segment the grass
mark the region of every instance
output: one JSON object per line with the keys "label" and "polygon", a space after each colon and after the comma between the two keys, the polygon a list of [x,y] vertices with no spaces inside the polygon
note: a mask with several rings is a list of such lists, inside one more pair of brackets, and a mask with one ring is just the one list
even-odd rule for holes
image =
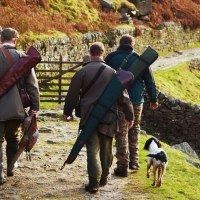
{"label": "grass", "polygon": [[[166,152],[168,156],[168,165],[166,171],[164,175],[163,182],[162,186],[159,188],[151,186],[153,179],[153,175],[148,180],[146,177],[146,156],[149,152],[143,149],[146,140],[153,136],[149,135],[147,137],[141,134],[140,139],[140,159],[141,169],[134,173],[130,172],[130,176],[129,177],[131,184],[126,185],[126,190],[123,190],[124,194],[130,193],[130,191],[137,193],[139,197],[129,198],[125,199],[143,199],[141,195],[142,193],[145,199],[156,200],[160,199],[165,200],[169,199],[184,200],[188,199],[193,200],[199,200],[199,195],[198,193],[200,185],[199,180],[200,170],[196,168],[191,164],[188,163],[184,160],[190,156],[188,156],[180,151],[172,148],[168,145],[162,142],[162,147]],[[193,158],[189,158],[197,162],[200,161]]]}
{"label": "grass", "polygon": [[187,49],[198,48],[200,47],[200,42],[197,42],[193,44],[188,47]]}
{"label": "grass", "polygon": [[59,104],[56,102],[40,102],[40,110],[44,109],[42,110],[55,109],[63,109],[63,104]]}
{"label": "grass", "polygon": [[155,78],[157,88],[162,91],[166,94],[174,98],[187,101],[193,103],[191,104],[196,104],[200,105],[200,90],[199,92],[200,84],[200,71],[196,70],[192,72],[190,71],[188,67],[188,63],[181,63],[172,68],[167,69],[154,72],[154,76]]}
{"label": "grass", "polygon": [[[56,10],[59,12],[61,12],[65,13],[67,17],[67,21],[77,20],[77,19],[81,20],[85,17],[92,21],[100,21],[99,17],[98,12],[97,10],[93,8],[93,4],[88,0],[76,1],[72,0],[62,1],[55,1],[51,0],[50,3],[50,11],[52,12]],[[87,8],[89,7],[90,9]]]}
{"label": "grass", "polygon": [[[181,51],[182,50],[186,50],[191,49],[200,48],[200,42],[196,42],[191,45],[184,48],[178,49],[176,49]],[[158,51],[159,56],[166,56],[171,54],[175,51],[171,50],[172,51],[168,50],[170,51]]]}

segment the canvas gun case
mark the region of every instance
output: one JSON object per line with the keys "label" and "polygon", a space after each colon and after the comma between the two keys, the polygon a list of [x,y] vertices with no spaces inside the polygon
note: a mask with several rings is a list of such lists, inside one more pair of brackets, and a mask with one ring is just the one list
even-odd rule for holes
{"label": "canvas gun case", "polygon": [[26,56],[23,56],[18,59],[7,71],[0,80],[0,98],[23,76],[26,72],[37,65],[41,60],[41,56],[39,52],[33,47],[31,46],[28,51]]}

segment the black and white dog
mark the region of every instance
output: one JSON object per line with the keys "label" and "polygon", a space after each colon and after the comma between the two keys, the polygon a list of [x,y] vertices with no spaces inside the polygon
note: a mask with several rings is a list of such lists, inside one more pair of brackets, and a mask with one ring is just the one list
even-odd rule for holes
{"label": "black and white dog", "polygon": [[[149,151],[149,153],[147,156],[147,178],[151,177],[150,176],[150,170],[151,166],[153,166],[153,170],[154,180],[152,184],[152,186],[155,186],[160,187],[162,183],[162,179],[168,163],[166,152],[161,148],[161,144],[157,139],[152,137],[153,138],[148,139],[145,144],[144,147],[144,149]],[[155,176],[158,172],[158,177]],[[157,179],[156,181],[156,177]]]}

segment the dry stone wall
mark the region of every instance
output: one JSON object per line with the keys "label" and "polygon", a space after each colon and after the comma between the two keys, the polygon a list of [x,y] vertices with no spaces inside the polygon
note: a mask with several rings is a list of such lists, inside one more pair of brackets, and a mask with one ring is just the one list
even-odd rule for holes
{"label": "dry stone wall", "polygon": [[[99,32],[88,33],[76,36],[77,37],[71,38],[67,37],[63,38],[51,38],[43,41],[39,41],[35,42],[34,46],[41,52],[43,60],[54,60],[59,59],[59,56],[61,53],[65,61],[82,61],[83,56],[88,53],[89,47],[93,42],[98,41],[103,42],[106,48],[106,54],[116,49],[119,43],[120,37],[124,34],[129,34],[135,36],[136,32],[135,26],[131,28],[122,28],[116,29],[106,34]],[[142,33],[141,36],[136,37],[135,52],[141,53],[149,46],[160,52],[181,50],[188,47],[192,44],[196,42],[200,42],[200,30],[184,30],[181,25],[173,22],[168,22],[161,24],[155,29],[151,29],[147,27],[143,26],[138,26]]]}
{"label": "dry stone wall", "polygon": [[166,142],[171,145],[179,144],[183,142],[187,142],[196,152],[200,157],[200,105],[192,105],[192,103],[177,99],[173,99],[169,96],[160,91],[157,90],[159,107],[155,110],[149,109],[149,99],[146,93],[144,95],[145,99],[141,126],[146,132],[155,136],[161,140]]}
{"label": "dry stone wall", "polygon": [[200,30],[184,30],[182,26],[179,24],[172,22],[166,22],[162,24],[161,24],[156,28],[158,29],[150,29],[145,27],[141,27],[142,31],[142,36],[136,38],[136,44],[137,42],[136,49],[140,52],[142,52],[146,47],[150,45],[151,46],[156,50],[162,52],[170,51],[168,52],[184,49],[190,46],[194,43],[200,41]]}
{"label": "dry stone wall", "polygon": [[[169,144],[172,145],[180,144],[186,142],[191,146],[200,157],[200,105],[195,105],[191,102],[187,102],[183,100],[178,99],[174,99],[168,95],[158,90],[157,89],[157,94],[159,106],[156,110],[149,109],[149,98],[146,92],[144,94],[145,101],[144,104],[144,109],[142,115],[142,120],[141,127],[146,131],[159,138],[160,140],[165,141]],[[188,66],[191,71],[196,70],[200,70],[200,59],[197,59],[190,61]]]}

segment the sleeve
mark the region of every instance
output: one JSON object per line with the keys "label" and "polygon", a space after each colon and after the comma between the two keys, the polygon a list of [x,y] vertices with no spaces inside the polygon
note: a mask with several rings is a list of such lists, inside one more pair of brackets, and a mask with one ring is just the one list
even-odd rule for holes
{"label": "sleeve", "polygon": [[154,103],[157,102],[157,98],[156,89],[155,81],[153,75],[153,74],[150,67],[145,71],[144,75],[143,73],[143,78],[145,85],[145,87],[150,99],[150,102]]}
{"label": "sleeve", "polygon": [[30,110],[37,110],[38,112],[40,105],[40,95],[38,82],[35,72],[34,68],[32,68],[29,72],[25,74],[24,79],[24,83],[23,85],[25,86],[32,102],[32,107],[31,105]]}
{"label": "sleeve", "polygon": [[64,109],[63,114],[64,112],[64,115],[70,116],[77,103],[79,99],[79,95],[82,87],[82,82],[84,75],[85,74],[83,70],[79,70],[73,77],[71,81],[67,95],[65,99]]}
{"label": "sleeve", "polygon": [[120,97],[118,98],[117,103],[122,109],[124,114],[125,114],[125,119],[128,121],[132,121],[134,119],[134,115],[133,106],[129,98],[129,96],[127,90],[125,89]]}

